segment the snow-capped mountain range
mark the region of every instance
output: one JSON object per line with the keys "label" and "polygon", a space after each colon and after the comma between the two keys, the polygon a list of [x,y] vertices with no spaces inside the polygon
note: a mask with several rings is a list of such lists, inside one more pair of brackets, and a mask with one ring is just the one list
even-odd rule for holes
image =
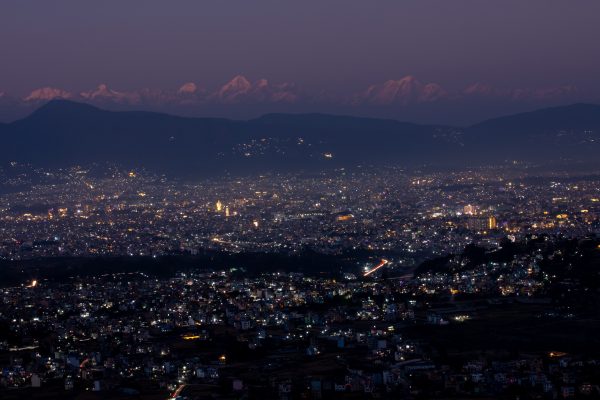
{"label": "snow-capped mountain range", "polygon": [[69,92],[59,88],[45,87],[34,90],[20,100],[30,103],[43,102],[55,99],[65,99],[78,100],[91,103],[101,103],[110,102],[134,105],[148,102],[155,103],[176,103],[180,101],[187,103],[193,98],[200,104],[210,102],[225,104],[236,104],[246,102],[279,102],[292,103],[298,100],[300,95],[295,84],[288,83],[272,84],[267,79],[261,79],[253,83],[243,76],[238,75],[213,92],[209,92],[194,82],[187,82],[183,84],[176,90],[163,90],[146,88],[135,91],[118,91],[103,83],[93,89],[76,93]]}
{"label": "snow-capped mountain range", "polygon": [[[271,84],[267,79],[260,79],[253,83],[242,75],[238,75],[211,93],[194,82],[186,82],[175,90],[144,89],[128,92],[118,91],[105,84],[98,85],[95,89],[74,93],[59,88],[49,87],[37,88],[21,99],[25,102],[43,102],[54,99],[77,99],[90,102],[111,102],[133,104],[139,104],[149,100],[156,101],[173,102],[194,97],[200,102],[217,102],[227,104],[233,104],[250,101],[292,103],[317,97],[307,93],[302,93],[294,83]],[[483,83],[475,83],[458,92],[449,92],[440,85],[432,82],[425,83],[410,75],[396,80],[389,80],[379,84],[374,84],[353,96],[351,101],[355,104],[367,103],[371,104],[388,105],[392,104],[407,105],[419,103],[426,103],[475,96],[503,97],[515,99],[539,99],[552,98],[579,93],[575,86],[565,86],[536,89],[499,89]]]}
{"label": "snow-capped mountain range", "polygon": [[384,105],[395,104],[406,105],[416,103],[431,102],[448,98],[448,92],[439,85],[435,83],[422,83],[413,76],[410,75],[398,80],[389,80],[381,84],[371,85],[364,91],[363,95],[358,97],[358,103],[365,101],[372,104],[377,104]]}
{"label": "snow-capped mountain range", "polygon": [[424,82],[411,75],[371,85],[350,96],[343,97],[324,92],[314,93],[304,90],[297,85],[289,82],[273,83],[263,78],[253,82],[242,75],[237,75],[220,87],[210,89],[197,82],[185,82],[180,87],[167,90],[150,88],[128,91],[117,90],[103,83],[88,91],[72,92],[56,87],[41,87],[21,96],[12,96],[0,90],[0,120],[8,120],[23,116],[39,105],[54,99],[65,99],[98,105],[111,109],[144,109],[176,113],[180,110],[182,115],[211,114],[229,116],[225,110],[247,108],[258,114],[281,110],[292,111],[360,112],[364,109],[373,110],[379,109],[397,111],[403,116],[402,110],[441,104],[448,105],[472,101],[479,102],[486,100],[513,103],[538,103],[562,101],[568,102],[579,101],[580,92],[575,86],[562,86],[546,88],[519,88],[515,89],[497,88],[484,83],[474,83],[461,90],[448,90],[434,82]]}

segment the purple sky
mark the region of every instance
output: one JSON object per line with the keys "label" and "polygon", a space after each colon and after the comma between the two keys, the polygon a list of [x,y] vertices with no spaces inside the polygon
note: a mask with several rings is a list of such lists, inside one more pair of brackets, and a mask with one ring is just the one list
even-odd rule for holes
{"label": "purple sky", "polygon": [[0,5],[0,90],[22,94],[41,86],[55,86],[71,90],[84,90],[103,82],[120,89],[127,90],[141,87],[174,88],[187,81],[194,81],[211,88],[222,84],[236,74],[244,74],[252,80],[264,77],[276,82],[292,81],[310,89],[346,94],[360,90],[371,84],[412,74],[424,81],[434,81],[453,91],[476,81],[502,87],[538,87],[560,85],[575,85],[600,94],[600,0],[559,1],[553,0],[385,0],[222,1],[106,0],[91,2],[76,0],[31,1],[3,0]]}

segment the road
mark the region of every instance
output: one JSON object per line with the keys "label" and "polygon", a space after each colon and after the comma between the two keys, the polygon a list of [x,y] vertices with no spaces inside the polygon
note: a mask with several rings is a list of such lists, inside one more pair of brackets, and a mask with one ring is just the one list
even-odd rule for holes
{"label": "road", "polygon": [[364,277],[366,277],[375,272],[381,268],[389,263],[389,261],[385,259],[382,259],[380,263],[376,266],[363,274]]}

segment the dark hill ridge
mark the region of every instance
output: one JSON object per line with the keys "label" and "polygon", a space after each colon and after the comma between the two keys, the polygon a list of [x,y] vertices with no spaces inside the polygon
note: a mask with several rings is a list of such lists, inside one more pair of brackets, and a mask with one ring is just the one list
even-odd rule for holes
{"label": "dark hill ridge", "polygon": [[505,131],[511,132],[553,132],[559,130],[582,130],[598,128],[600,125],[600,105],[588,104],[574,104],[569,106],[547,108],[525,113],[521,113],[487,120],[478,124],[472,126],[468,129],[477,132],[498,133]]}
{"label": "dark hill ridge", "polygon": [[491,151],[501,154],[505,154],[513,158],[531,160],[551,160],[560,158],[578,161],[595,161],[600,150],[600,106],[592,104],[575,104],[567,106],[547,108],[488,120],[465,129],[465,140],[471,148],[478,149],[488,155]]}
{"label": "dark hill ridge", "polygon": [[220,171],[279,170],[363,163],[392,162],[400,164],[470,164],[519,158],[534,161],[564,158],[593,161],[600,142],[600,106],[583,104],[547,109],[489,120],[467,128],[412,124],[393,120],[319,114],[269,114],[253,120],[239,121],[216,118],[188,118],[150,112],[114,112],[71,101],[59,100],[49,102],[24,119],[0,126],[1,141],[0,162],[18,161],[41,165],[55,166],[111,161],[130,166],[141,166],[179,173],[199,174]]}

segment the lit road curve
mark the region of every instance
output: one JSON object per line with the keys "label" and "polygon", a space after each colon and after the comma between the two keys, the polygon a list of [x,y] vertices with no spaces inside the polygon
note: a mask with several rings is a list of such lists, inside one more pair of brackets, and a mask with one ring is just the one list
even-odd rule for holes
{"label": "lit road curve", "polygon": [[376,266],[370,270],[364,273],[364,277],[368,276],[373,273],[375,272],[389,263],[389,261],[385,259],[382,259],[380,263]]}

